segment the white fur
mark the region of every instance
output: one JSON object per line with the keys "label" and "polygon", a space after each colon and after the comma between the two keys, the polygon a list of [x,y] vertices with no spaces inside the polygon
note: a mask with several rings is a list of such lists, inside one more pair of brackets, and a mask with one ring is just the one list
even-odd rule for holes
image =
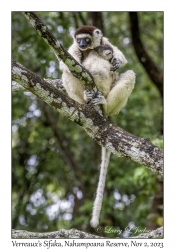
{"label": "white fur", "polygon": [[[108,116],[118,114],[121,109],[126,105],[128,98],[132,91],[134,87],[135,81],[135,74],[133,71],[129,70],[119,76],[117,72],[110,71],[111,65],[109,61],[99,56],[96,51],[92,49],[89,54],[87,58],[83,61],[82,65],[89,70],[93,77],[98,90],[101,92],[106,99],[106,103],[102,105],[105,115]],[[67,67],[63,62],[60,62],[60,68],[63,72],[62,77],[63,84],[69,96],[73,99],[81,104],[85,104],[84,93],[85,89],[81,81],[73,76]],[[116,47],[111,44],[110,43],[107,38],[103,37],[102,42],[103,44],[107,44],[111,46],[113,50],[113,56],[119,58],[122,62],[122,67],[128,62],[120,50]],[[68,51],[80,64],[81,62],[81,52],[78,47],[75,41],[71,46]]]}
{"label": "white fur", "polygon": [[120,59],[122,62],[121,67],[125,65],[127,62],[126,58],[125,57],[121,51],[115,46],[112,45],[106,37],[103,37],[102,40],[102,44],[107,44],[111,46],[113,50],[113,56],[115,56],[115,57]]}
{"label": "white fur", "polygon": [[108,165],[109,163],[110,153],[111,155],[110,151],[103,147],[102,148],[102,152],[101,154],[102,156],[100,170],[100,174],[99,179],[98,186],[96,194],[96,197],[94,203],[92,215],[92,218],[90,222],[90,225],[95,228],[96,227],[97,227],[99,223],[99,219],[102,203],[104,190],[106,177]]}
{"label": "white fur", "polygon": [[[93,32],[93,37],[91,46],[92,48],[93,49],[98,46],[100,45],[100,41],[102,37],[103,36],[101,31],[99,29],[95,29]],[[99,33],[98,35],[96,32],[97,30]]]}
{"label": "white fur", "polygon": [[[100,45],[101,36],[102,34],[100,32],[99,37],[96,33],[93,38],[93,45],[92,49],[87,57],[83,61],[82,65],[87,68],[92,75],[97,89],[101,92],[105,99],[102,104],[104,114],[107,116],[118,114],[121,109],[125,106],[130,95],[134,87],[135,81],[135,74],[133,71],[129,70],[119,76],[117,72],[110,71],[111,63],[107,60],[106,60],[98,55],[94,48]],[[102,147],[102,160],[100,170],[100,174],[97,191],[96,198],[94,204],[91,222],[90,223],[92,227],[97,227],[99,223],[99,219],[101,208],[104,190],[107,171],[110,155],[109,151]],[[80,80],[74,77],[69,70],[65,64],[62,61],[60,64],[60,68],[63,72],[62,77],[63,84],[69,96],[73,99],[81,104],[85,104],[84,92],[85,90],[83,85]],[[111,46],[113,50],[113,57],[120,59],[122,63],[120,67],[125,65],[127,61],[125,57],[121,51],[110,43],[107,38],[103,37],[102,40],[102,44],[107,44]],[[80,64],[81,62],[81,57],[82,53],[78,47],[77,43],[74,39],[74,42],[71,46],[68,51]]]}
{"label": "white fur", "polygon": [[83,66],[88,69],[88,70],[92,75],[96,86],[99,91],[102,92],[103,96],[106,98],[112,86],[113,80],[113,75],[117,73],[115,72],[110,71],[111,64],[106,60],[98,56],[97,52],[93,50],[92,50],[89,54],[87,58],[83,61]]}

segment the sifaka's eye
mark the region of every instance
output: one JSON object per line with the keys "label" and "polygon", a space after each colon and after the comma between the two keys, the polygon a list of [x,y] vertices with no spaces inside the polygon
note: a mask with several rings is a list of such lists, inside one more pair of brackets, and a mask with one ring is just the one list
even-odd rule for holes
{"label": "sifaka's eye", "polygon": [[80,43],[80,39],[77,39],[77,42]]}
{"label": "sifaka's eye", "polygon": [[89,43],[91,42],[90,38],[86,38],[86,42]]}

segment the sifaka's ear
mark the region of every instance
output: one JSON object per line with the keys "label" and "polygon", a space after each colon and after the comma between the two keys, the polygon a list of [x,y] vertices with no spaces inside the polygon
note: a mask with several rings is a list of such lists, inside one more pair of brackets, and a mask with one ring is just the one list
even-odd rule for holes
{"label": "sifaka's ear", "polygon": [[102,38],[103,35],[101,30],[99,29],[95,29],[93,33],[95,36],[101,36]]}
{"label": "sifaka's ear", "polygon": [[102,31],[98,29],[95,29],[94,32],[95,34],[103,36]]}

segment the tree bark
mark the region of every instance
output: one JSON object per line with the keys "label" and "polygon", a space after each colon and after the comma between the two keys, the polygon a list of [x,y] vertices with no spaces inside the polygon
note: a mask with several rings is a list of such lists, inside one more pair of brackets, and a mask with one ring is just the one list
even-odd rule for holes
{"label": "tree bark", "polygon": [[90,73],[82,67],[82,65],[77,62],[63,47],[60,42],[56,39],[43,22],[34,12],[23,12],[26,17],[37,31],[38,33],[45,41],[48,44],[55,54],[58,60],[61,59],[68,67],[72,74],[76,77],[81,80],[82,84],[86,85],[86,88],[92,90],[95,85],[92,77]]}
{"label": "tree bark", "polygon": [[[72,239],[81,238],[88,239],[103,238],[99,236],[91,234],[81,231],[74,229],[67,230],[63,229],[62,229],[58,231],[46,233],[35,233],[22,230],[16,230],[12,229],[12,238],[14,239],[18,239],[22,238],[22,239],[26,238],[35,239],[56,239],[65,238]],[[135,237],[132,236],[132,238],[163,238],[163,227],[161,227],[155,230],[142,234],[141,234]]]}
{"label": "tree bark", "polygon": [[101,110],[97,111],[93,106],[89,105],[81,105],[73,100],[68,96],[61,90],[46,82],[46,81],[24,67],[20,64],[12,60],[12,80],[22,85],[23,87],[37,96],[54,108],[59,112],[63,113],[66,117],[75,122],[84,128],[88,135],[92,138],[101,146],[105,147],[118,156],[128,158],[141,164],[149,168],[154,172],[158,174],[163,175],[163,150],[155,146],[151,143],[149,139],[140,138],[131,134],[116,126],[108,119],[102,114]]}
{"label": "tree bark", "polygon": [[[132,42],[137,56],[139,60],[145,69],[148,75],[153,82],[156,86],[161,95],[161,96],[163,100],[163,76],[162,72],[160,72],[155,64],[145,49],[143,44],[141,40],[140,33],[138,16],[137,12],[129,12],[130,22],[130,26],[132,38]],[[150,225],[149,229],[150,228],[154,229],[156,225],[155,220],[156,222],[156,216],[162,216],[162,210],[160,210],[160,207],[164,205],[162,205],[163,200],[162,193],[163,187],[163,183],[160,184],[157,179],[157,186],[162,186],[157,191],[154,198],[151,214],[153,215],[150,219],[149,217],[148,224]],[[162,116],[161,127],[161,134],[163,134],[163,118]],[[161,200],[160,198],[156,197],[161,197]]]}
{"label": "tree bark", "polygon": [[[70,98],[64,91],[60,85],[46,79],[41,78],[20,64],[12,60],[12,80],[20,84],[23,88],[19,88],[19,84],[13,88],[20,91],[28,90],[34,94],[68,118],[83,127],[87,134],[99,144],[118,156],[128,158],[145,166],[157,174],[163,176],[163,150],[157,147],[150,142],[149,139],[141,138],[135,136],[114,125],[110,120],[105,117],[100,109],[96,110],[95,106],[84,104],[86,105],[81,105]],[[61,59],[68,67],[73,75],[79,79],[80,79],[87,89],[92,89],[94,86],[94,82],[90,73],[79,64],[63,47],[50,32],[41,20],[32,12],[25,12],[25,16],[29,19],[34,28],[37,30],[40,35],[52,49],[57,57]],[[14,238],[22,237],[31,238],[35,237],[40,238],[59,237],[58,232],[55,232],[47,234],[31,233],[24,231],[13,231],[12,234]],[[76,234],[80,238],[85,238],[86,234],[73,229],[69,231],[63,230],[59,231],[63,238],[71,238],[72,232],[74,238]],[[157,229],[156,233],[144,235],[144,238],[158,237],[163,235],[163,229]],[[95,238],[94,234],[92,237],[88,234],[88,238]],[[59,79],[55,81],[61,82]]]}

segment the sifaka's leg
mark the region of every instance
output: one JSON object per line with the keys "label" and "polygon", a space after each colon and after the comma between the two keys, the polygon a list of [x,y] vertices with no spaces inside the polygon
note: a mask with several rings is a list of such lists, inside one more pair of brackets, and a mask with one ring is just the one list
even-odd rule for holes
{"label": "sifaka's leg", "polygon": [[109,93],[106,99],[107,103],[107,108],[105,105],[104,110],[104,112],[106,112],[108,116],[116,114],[118,114],[121,109],[122,108],[126,105],[128,98],[130,95],[134,87],[135,81],[135,73],[131,70],[129,70],[124,73],[120,75],[119,79],[118,79],[113,87]]}

